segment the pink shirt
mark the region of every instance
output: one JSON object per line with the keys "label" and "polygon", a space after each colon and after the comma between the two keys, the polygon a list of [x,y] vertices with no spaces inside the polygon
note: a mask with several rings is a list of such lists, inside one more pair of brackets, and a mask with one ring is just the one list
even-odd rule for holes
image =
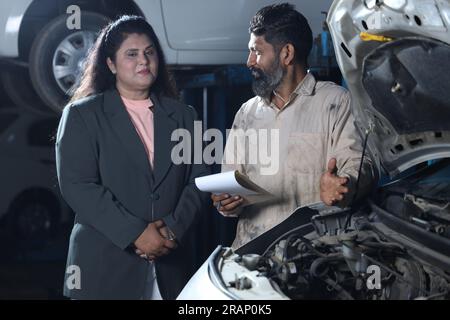
{"label": "pink shirt", "polygon": [[153,107],[153,103],[150,98],[143,100],[131,100],[121,96],[127,111],[130,116],[136,130],[142,142],[147,153],[150,165],[153,167],[154,155],[154,128]]}

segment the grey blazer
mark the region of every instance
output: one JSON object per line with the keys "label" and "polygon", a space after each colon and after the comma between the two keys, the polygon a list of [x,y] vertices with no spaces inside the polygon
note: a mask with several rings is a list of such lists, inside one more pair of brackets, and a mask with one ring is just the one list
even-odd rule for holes
{"label": "grey blazer", "polygon": [[[66,296],[76,299],[140,299],[143,295],[148,263],[134,253],[133,243],[151,221],[162,219],[176,236],[179,246],[168,255],[157,260],[155,264],[159,288],[164,299],[175,299],[192,274],[194,265],[192,254],[187,248],[193,225],[209,202],[209,195],[198,190],[194,183],[195,177],[210,174],[209,168],[203,164],[174,164],[171,159],[172,147],[179,142],[171,141],[171,133],[178,128],[186,128],[194,138],[195,110],[172,99],[153,95],[155,140],[154,151],[154,171],[149,164],[146,152],[117,91],[113,90],[74,102],[65,108],[59,125],[56,142],[56,157],[58,178],[62,195],[75,213],[75,220],[70,239],[64,290]],[[75,270],[79,270],[79,279],[73,278],[77,275]]]}

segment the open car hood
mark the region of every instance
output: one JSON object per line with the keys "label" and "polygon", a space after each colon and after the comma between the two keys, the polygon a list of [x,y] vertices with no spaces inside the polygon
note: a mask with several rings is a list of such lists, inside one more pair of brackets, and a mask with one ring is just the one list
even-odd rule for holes
{"label": "open car hood", "polygon": [[358,129],[364,134],[370,132],[368,142],[369,152],[378,165],[379,169],[383,168],[391,177],[420,162],[450,156],[450,0],[335,0],[330,9],[327,20],[333,40],[337,60],[353,99],[352,109]]}

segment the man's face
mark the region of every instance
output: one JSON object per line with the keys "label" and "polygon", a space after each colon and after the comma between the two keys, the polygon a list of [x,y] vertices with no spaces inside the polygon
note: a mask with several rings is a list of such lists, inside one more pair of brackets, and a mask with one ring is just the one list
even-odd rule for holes
{"label": "man's face", "polygon": [[250,37],[249,46],[249,56],[247,61],[247,65],[251,70],[253,78],[253,82],[252,86],[255,94],[266,99],[270,99],[272,93],[280,84],[285,74],[284,70],[280,64],[279,52],[272,45],[265,41],[264,36],[257,36],[252,33]]}

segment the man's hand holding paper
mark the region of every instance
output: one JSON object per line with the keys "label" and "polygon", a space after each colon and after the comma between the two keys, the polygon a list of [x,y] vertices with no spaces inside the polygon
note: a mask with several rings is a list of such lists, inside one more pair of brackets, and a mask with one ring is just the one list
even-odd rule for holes
{"label": "man's hand holding paper", "polygon": [[246,176],[237,171],[231,171],[200,177],[195,179],[196,186],[203,191],[212,193],[211,199],[213,200],[213,204],[222,215],[231,217],[239,214],[239,209],[245,206],[266,201],[274,198],[274,196],[259,186],[254,183]]}
{"label": "man's hand holding paper", "polygon": [[239,209],[244,201],[244,200],[240,195],[232,196],[226,193],[220,194],[211,194],[211,198],[216,209],[223,215],[229,217],[237,217],[238,215]]}

